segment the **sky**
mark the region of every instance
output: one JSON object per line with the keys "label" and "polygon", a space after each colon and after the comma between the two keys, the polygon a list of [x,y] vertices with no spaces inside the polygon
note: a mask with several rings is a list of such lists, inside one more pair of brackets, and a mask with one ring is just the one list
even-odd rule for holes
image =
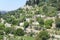
{"label": "sky", "polygon": [[0,0],[0,11],[9,11],[18,9],[19,7],[23,7],[25,5],[26,1],[27,0]]}

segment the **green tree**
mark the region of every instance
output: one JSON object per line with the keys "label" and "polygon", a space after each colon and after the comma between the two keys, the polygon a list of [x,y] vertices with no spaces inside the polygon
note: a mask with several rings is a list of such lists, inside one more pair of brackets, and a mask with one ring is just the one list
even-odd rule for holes
{"label": "green tree", "polygon": [[4,24],[0,23],[0,30],[4,30],[5,26]]}
{"label": "green tree", "polygon": [[15,19],[12,21],[12,25],[18,25],[19,23],[19,19]]}
{"label": "green tree", "polygon": [[15,32],[15,35],[20,36],[24,36],[24,30],[23,30],[19,28],[19,30],[18,28]]}
{"label": "green tree", "polygon": [[0,40],[3,40],[3,35],[0,35]]}
{"label": "green tree", "polygon": [[47,2],[51,4],[51,6],[57,7],[57,0],[50,0]]}
{"label": "green tree", "polygon": [[0,31],[0,40],[4,39],[3,38],[4,33],[3,32],[5,31],[1,30]]}
{"label": "green tree", "polygon": [[44,22],[45,26],[45,28],[50,29],[52,26],[53,21],[54,20],[50,19],[48,20],[47,20]]}
{"label": "green tree", "polygon": [[32,6],[36,4],[36,5],[40,5],[41,7],[41,3],[45,2],[45,0],[28,0],[26,3],[26,5],[32,5]]}
{"label": "green tree", "polygon": [[47,5],[43,6],[43,11],[46,16],[51,16],[49,17],[56,16],[56,14],[57,12],[55,7],[49,6],[46,4]]}
{"label": "green tree", "polygon": [[37,35],[35,40],[47,40],[51,37],[50,36],[47,31],[42,31]]}
{"label": "green tree", "polygon": [[27,28],[29,25],[29,23],[25,21],[24,24],[24,28]]}
{"label": "green tree", "polygon": [[60,0],[57,0],[57,8],[59,12],[60,10]]}
{"label": "green tree", "polygon": [[39,21],[40,26],[43,26],[44,24],[44,20],[40,17],[38,18],[37,19],[38,23]]}
{"label": "green tree", "polygon": [[26,20],[25,17],[25,15],[21,15],[23,16],[20,16],[19,20],[20,18],[20,22],[22,22]]}
{"label": "green tree", "polygon": [[5,30],[6,35],[7,34],[12,33],[10,34],[14,34],[15,31],[14,28],[10,27],[6,27]]}

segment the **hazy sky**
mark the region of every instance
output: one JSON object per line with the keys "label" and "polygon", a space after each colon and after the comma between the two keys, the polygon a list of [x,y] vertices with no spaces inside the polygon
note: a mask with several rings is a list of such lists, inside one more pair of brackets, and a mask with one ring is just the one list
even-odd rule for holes
{"label": "hazy sky", "polygon": [[0,12],[1,10],[5,11],[9,11],[14,10],[25,5],[26,1],[27,0],[0,0]]}

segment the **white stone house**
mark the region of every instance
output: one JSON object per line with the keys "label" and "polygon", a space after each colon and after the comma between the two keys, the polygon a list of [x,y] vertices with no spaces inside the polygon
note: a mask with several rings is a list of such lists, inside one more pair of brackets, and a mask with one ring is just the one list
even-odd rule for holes
{"label": "white stone house", "polygon": [[40,31],[33,29],[26,28],[26,32],[29,33],[32,31],[34,34],[41,32]]}
{"label": "white stone house", "polygon": [[24,28],[20,26],[15,26],[16,30],[17,29],[19,28],[24,30]]}
{"label": "white stone house", "polygon": [[32,6],[29,6],[27,5],[22,8],[24,9],[29,8],[27,9],[32,9]]}
{"label": "white stone house", "polygon": [[1,19],[1,23],[4,23],[5,21],[2,17]]}
{"label": "white stone house", "polygon": [[18,25],[23,26],[24,26],[24,22],[22,22]]}
{"label": "white stone house", "polygon": [[11,27],[11,24],[7,23],[5,23],[5,27]]}
{"label": "white stone house", "polygon": [[32,27],[34,30],[37,26],[37,29],[39,27],[39,23],[36,21],[37,22],[32,22]]}
{"label": "white stone house", "polygon": [[36,14],[36,17],[40,17],[42,16],[38,14],[37,16]]}
{"label": "white stone house", "polygon": [[55,21],[55,17],[46,17],[44,20],[44,21],[47,20],[51,19]]}
{"label": "white stone house", "polygon": [[43,18],[47,17],[44,15],[43,15],[39,15]]}
{"label": "white stone house", "polygon": [[30,22],[31,19],[30,18],[26,18],[26,21],[29,22]]}
{"label": "white stone house", "polygon": [[36,21],[37,22],[32,22],[32,25],[38,25],[40,24]]}

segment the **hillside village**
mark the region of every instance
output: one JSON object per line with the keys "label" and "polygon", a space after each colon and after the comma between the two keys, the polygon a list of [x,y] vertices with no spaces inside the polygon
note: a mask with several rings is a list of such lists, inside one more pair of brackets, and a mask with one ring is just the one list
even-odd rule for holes
{"label": "hillside village", "polygon": [[[32,36],[34,38],[37,36],[37,34],[39,34],[42,31],[46,30],[50,36],[49,40],[60,40],[60,29],[59,28],[60,28],[60,11],[58,11],[55,9],[55,7],[49,6],[47,7],[47,4],[39,7],[38,5],[35,5],[35,6],[25,5],[24,7],[18,9],[13,11],[7,12],[6,14],[2,14],[0,19],[0,26],[3,25],[4,27],[2,27],[2,28],[0,27],[2,30],[6,30],[7,27],[8,31],[3,31],[4,32],[3,34],[5,35],[3,38],[4,40],[10,40],[6,37],[6,35],[10,35],[12,38],[14,37],[14,35],[16,35],[17,34],[19,36],[20,35],[21,36],[21,35],[24,35],[24,36]],[[21,31],[19,30],[18,32],[20,31],[20,33],[18,33],[16,32],[16,34],[14,34],[14,32],[15,30],[20,29],[23,30],[23,31]],[[47,7],[48,10],[44,12],[43,8],[44,9],[44,7]],[[25,34],[22,34],[20,35],[20,33],[24,33],[25,32]],[[6,32],[8,32],[7,34]],[[23,38],[22,40],[24,40]],[[5,16],[3,17],[3,16]],[[10,29],[10,28],[12,28]],[[23,31],[25,31],[23,32]],[[53,38],[53,37],[55,37]],[[45,12],[46,12],[46,13]],[[5,29],[4,28],[5,28]],[[13,37],[12,36],[13,36]],[[11,39],[10,39],[11,40]],[[12,39],[13,40],[13,39]],[[20,40],[21,40],[21,39]]]}

